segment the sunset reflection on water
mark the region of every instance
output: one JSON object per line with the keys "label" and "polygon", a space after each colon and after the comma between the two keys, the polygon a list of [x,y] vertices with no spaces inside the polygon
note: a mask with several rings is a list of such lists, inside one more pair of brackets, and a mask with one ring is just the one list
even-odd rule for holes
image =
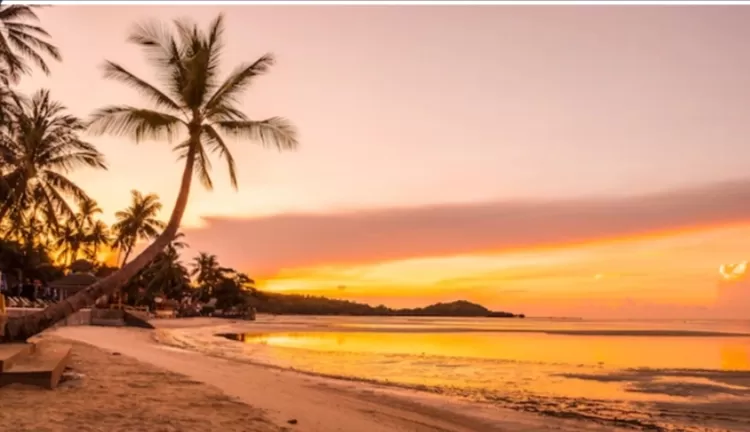
{"label": "sunset reflection on water", "polygon": [[750,323],[743,321],[606,322],[500,321],[411,319],[405,320],[379,320],[331,317],[324,319],[291,319],[295,325],[309,324],[304,330],[264,331],[223,336],[244,342],[239,351],[255,361],[321,375],[417,388],[523,410],[544,409],[546,413],[632,421],[655,427],[681,425],[679,430],[713,430],[690,428],[698,420],[683,413],[698,409],[705,415],[700,425],[716,424],[738,416],[731,406],[750,403]]}
{"label": "sunset reflection on water", "polygon": [[444,333],[332,332],[302,332],[277,334],[248,334],[243,336],[244,342],[265,344],[271,346],[325,352],[372,354],[393,354],[507,361],[529,363],[604,366],[622,368],[656,368],[750,370],[750,338],[696,337],[590,336],[553,335],[537,333],[474,333],[470,332]]}

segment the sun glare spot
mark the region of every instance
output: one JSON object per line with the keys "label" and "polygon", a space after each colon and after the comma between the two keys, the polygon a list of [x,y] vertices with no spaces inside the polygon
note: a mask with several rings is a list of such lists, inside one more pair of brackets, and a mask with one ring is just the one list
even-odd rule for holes
{"label": "sun glare spot", "polygon": [[746,275],[748,268],[748,261],[744,261],[737,264],[722,264],[719,268],[719,272],[722,278],[726,280],[735,280],[740,278]]}

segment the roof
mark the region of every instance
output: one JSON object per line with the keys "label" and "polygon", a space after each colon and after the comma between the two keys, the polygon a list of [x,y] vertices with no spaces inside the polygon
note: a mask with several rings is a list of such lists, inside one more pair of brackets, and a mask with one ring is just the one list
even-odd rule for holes
{"label": "roof", "polygon": [[100,279],[90,273],[72,273],[50,283],[51,288],[62,289],[69,293],[74,293],[79,291],[98,281]]}

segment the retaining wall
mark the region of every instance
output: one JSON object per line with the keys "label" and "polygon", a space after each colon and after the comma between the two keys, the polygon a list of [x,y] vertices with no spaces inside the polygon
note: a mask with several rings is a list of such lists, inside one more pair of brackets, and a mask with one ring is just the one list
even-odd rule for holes
{"label": "retaining wall", "polygon": [[[52,327],[69,326],[91,325],[91,309],[82,309],[63,320],[57,323]],[[40,308],[7,308],[7,313],[8,317],[17,317],[22,316],[43,310]]]}

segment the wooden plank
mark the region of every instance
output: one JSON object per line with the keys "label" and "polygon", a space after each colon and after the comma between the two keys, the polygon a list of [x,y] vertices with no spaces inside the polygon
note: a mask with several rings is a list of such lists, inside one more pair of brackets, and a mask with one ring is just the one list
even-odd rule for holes
{"label": "wooden plank", "polygon": [[34,352],[35,346],[34,344],[26,343],[10,343],[8,344],[0,344],[0,374],[5,371],[10,369],[16,362],[30,355]]}
{"label": "wooden plank", "polygon": [[70,358],[72,349],[72,345],[55,343],[40,343],[36,348],[34,353],[18,361],[8,370],[0,374],[0,385],[5,385],[15,383],[34,385],[52,389],[56,388],[64,370]]}

